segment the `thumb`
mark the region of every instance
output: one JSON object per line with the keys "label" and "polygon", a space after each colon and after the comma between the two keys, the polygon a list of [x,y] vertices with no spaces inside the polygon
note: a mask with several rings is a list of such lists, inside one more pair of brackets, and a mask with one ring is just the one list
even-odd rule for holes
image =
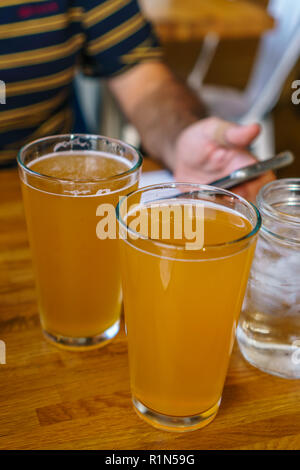
{"label": "thumb", "polygon": [[239,147],[246,147],[259,135],[260,131],[260,126],[257,124],[243,125],[245,126],[233,124],[229,126],[224,131],[224,139],[229,145],[233,145]]}

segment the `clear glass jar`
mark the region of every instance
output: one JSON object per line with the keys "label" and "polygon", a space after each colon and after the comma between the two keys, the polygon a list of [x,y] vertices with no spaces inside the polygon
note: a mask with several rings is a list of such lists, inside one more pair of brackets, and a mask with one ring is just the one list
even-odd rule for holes
{"label": "clear glass jar", "polygon": [[251,364],[266,372],[286,378],[300,378],[300,178],[277,180],[265,186],[260,192],[257,199],[257,204],[262,215],[263,223],[259,237],[237,333],[238,342],[243,355]]}

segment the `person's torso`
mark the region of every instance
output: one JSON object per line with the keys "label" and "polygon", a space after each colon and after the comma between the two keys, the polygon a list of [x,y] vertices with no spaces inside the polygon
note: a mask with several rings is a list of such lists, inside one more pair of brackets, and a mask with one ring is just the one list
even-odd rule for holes
{"label": "person's torso", "polygon": [[28,2],[20,0],[3,0],[0,4],[0,80],[4,82],[6,94],[5,103],[0,104],[0,161],[11,158],[18,148],[26,142],[47,134],[68,132],[71,126],[72,117],[69,105],[76,65],[84,39],[81,28],[82,8],[76,1],[64,0],[45,0]]}

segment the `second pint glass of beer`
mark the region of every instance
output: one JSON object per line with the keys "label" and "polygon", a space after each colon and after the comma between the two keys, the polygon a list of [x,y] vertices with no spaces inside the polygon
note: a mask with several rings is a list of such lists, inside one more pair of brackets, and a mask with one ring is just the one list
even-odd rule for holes
{"label": "second pint glass of beer", "polygon": [[117,208],[117,213],[122,239],[120,243],[125,317],[128,340],[131,383],[134,406],[139,415],[154,426],[167,430],[186,431],[199,428],[209,423],[215,416],[219,407],[230,356],[234,342],[236,328],[247,282],[261,220],[257,209],[242,198],[227,191],[207,186],[184,184],[153,185],[136,191],[121,200]]}
{"label": "second pint glass of beer", "polygon": [[120,197],[137,188],[142,161],[141,157],[135,149],[118,141],[98,136],[78,135],[64,135],[40,139],[28,145],[21,150],[18,159],[26,217],[36,279],[39,309],[43,331],[48,339],[58,345],[77,350],[98,346],[114,337],[118,333],[122,299],[117,236],[113,234],[105,239],[98,239],[96,231],[99,209],[101,205],[111,206],[114,215],[114,208]]}

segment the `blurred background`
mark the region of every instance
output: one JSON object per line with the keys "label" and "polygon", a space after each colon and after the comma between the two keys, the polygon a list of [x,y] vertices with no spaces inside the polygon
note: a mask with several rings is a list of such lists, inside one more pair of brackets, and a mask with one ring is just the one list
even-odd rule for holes
{"label": "blurred background", "polygon": [[[259,121],[263,128],[262,137],[257,141],[252,151],[261,160],[268,158],[284,150],[291,150],[296,156],[294,164],[278,172],[279,177],[300,176],[300,104],[292,103],[292,96],[296,91],[292,87],[295,81],[300,79],[300,0],[138,0],[148,18],[152,20],[165,52],[166,61],[181,79],[188,82],[207,104],[212,114],[237,122],[243,123]],[[95,98],[95,89],[99,90],[99,83],[82,77],[78,80],[78,88],[88,125],[89,131],[99,131],[99,121],[101,134],[122,139],[134,145],[139,146],[139,137],[131,126],[127,124],[104,84],[100,95],[102,115],[98,117],[99,103]],[[297,95],[299,101],[300,91]]]}
{"label": "blurred background", "polygon": [[[204,79],[204,84],[232,87],[241,90],[245,89],[254,66],[257,52],[261,41],[261,37],[248,38],[221,39],[206,75]],[[279,99],[272,112],[274,127],[275,151],[279,152],[289,149],[294,152],[296,158],[293,165],[278,171],[278,177],[300,176],[300,104],[296,105],[292,103],[292,83],[296,80],[300,80],[300,58],[298,58],[285,79]],[[187,43],[176,43],[164,42],[167,61],[178,74],[184,78],[189,76],[199,52],[199,42],[194,41]],[[246,0],[252,4],[267,9],[269,0]],[[293,0],[295,4],[300,4],[300,0]],[[289,14],[293,15],[294,11],[290,10]],[[287,1],[287,8],[290,8]]]}

